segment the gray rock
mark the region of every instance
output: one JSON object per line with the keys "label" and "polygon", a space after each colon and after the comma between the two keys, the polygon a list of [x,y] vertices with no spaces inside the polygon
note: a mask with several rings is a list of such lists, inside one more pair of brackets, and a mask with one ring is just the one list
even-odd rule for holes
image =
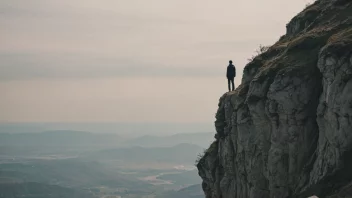
{"label": "gray rock", "polygon": [[207,198],[274,198],[320,196],[340,197],[343,190],[345,198],[352,192],[350,185],[352,181],[352,0],[317,0],[315,4],[307,8],[290,22],[287,27],[287,34],[283,37],[266,52],[257,57],[245,67],[241,85],[235,91],[224,94],[220,99],[216,116],[215,126],[217,131],[216,140],[198,163],[199,174],[203,180],[203,189]]}

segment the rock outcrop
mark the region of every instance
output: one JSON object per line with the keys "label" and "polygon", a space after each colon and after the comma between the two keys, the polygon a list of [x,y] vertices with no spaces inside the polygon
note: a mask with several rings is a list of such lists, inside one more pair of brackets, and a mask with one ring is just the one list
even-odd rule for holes
{"label": "rock outcrop", "polygon": [[343,197],[352,196],[352,10],[352,0],[318,0],[296,16],[291,21],[287,26],[287,34],[265,52],[258,56],[245,67],[241,85],[235,91],[227,93],[220,98],[215,124],[217,133],[216,140],[204,154],[197,165],[200,177],[204,180],[202,186],[207,198],[269,198],[308,197],[314,195],[321,197]]}

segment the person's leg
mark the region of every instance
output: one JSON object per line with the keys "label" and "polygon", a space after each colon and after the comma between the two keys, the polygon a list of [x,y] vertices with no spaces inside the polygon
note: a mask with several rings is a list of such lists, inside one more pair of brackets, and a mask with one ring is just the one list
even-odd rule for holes
{"label": "person's leg", "polygon": [[234,78],[231,79],[232,85],[232,91],[234,91],[235,87],[234,82]]}
{"label": "person's leg", "polygon": [[229,93],[231,89],[230,84],[230,79],[228,79],[228,87]]}

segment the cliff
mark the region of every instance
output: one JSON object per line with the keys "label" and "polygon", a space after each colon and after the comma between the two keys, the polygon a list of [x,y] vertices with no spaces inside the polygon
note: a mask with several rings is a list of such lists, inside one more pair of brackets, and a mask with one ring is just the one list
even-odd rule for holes
{"label": "cliff", "polygon": [[207,198],[267,198],[306,197],[314,195],[321,197],[343,197],[352,196],[352,59],[352,0],[318,0],[292,19],[287,26],[287,33],[276,43],[265,52],[259,55],[245,67],[241,85],[235,91],[224,94],[220,99],[215,124],[217,133],[215,141],[204,154],[197,164],[200,176],[203,180],[202,187]]}

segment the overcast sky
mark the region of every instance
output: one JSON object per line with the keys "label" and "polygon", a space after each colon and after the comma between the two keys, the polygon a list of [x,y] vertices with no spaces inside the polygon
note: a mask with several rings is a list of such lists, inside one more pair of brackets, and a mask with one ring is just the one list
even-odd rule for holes
{"label": "overcast sky", "polygon": [[260,44],[267,45],[274,43],[285,31],[285,26],[293,16],[302,10],[310,0],[138,0],[0,0],[0,122],[212,122],[217,108],[218,99],[228,89],[224,71],[231,58],[237,68],[236,87],[241,80],[243,68]]}

